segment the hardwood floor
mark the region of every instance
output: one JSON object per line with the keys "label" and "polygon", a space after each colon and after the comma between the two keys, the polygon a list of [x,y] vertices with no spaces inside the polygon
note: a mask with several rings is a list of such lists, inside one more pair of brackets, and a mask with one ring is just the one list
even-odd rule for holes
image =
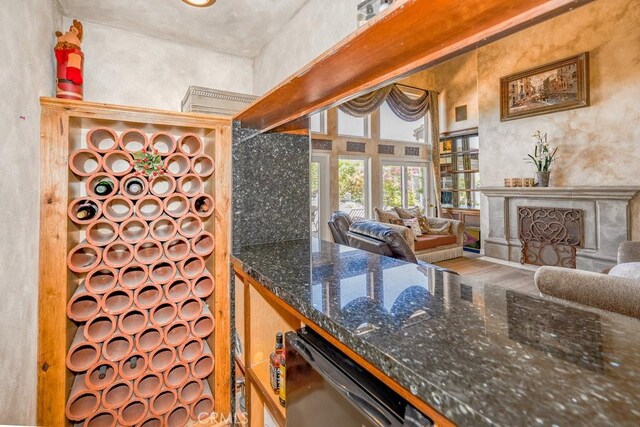
{"label": "hardwood floor", "polygon": [[512,289],[527,293],[537,293],[534,283],[534,271],[526,268],[520,268],[489,261],[484,257],[473,254],[469,254],[465,253],[463,257],[436,263],[438,265],[455,271],[461,275],[470,278],[475,281],[497,284],[506,288]]}

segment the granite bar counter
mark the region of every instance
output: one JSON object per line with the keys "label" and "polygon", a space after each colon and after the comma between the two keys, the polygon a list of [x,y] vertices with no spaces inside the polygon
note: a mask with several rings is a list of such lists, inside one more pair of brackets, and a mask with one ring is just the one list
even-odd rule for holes
{"label": "granite bar counter", "polygon": [[233,263],[279,298],[424,402],[458,425],[550,425],[565,426],[588,425],[640,425],[640,321],[553,299],[525,294],[487,283],[471,283],[455,275],[315,239],[303,239],[284,242],[242,247],[234,255]]}

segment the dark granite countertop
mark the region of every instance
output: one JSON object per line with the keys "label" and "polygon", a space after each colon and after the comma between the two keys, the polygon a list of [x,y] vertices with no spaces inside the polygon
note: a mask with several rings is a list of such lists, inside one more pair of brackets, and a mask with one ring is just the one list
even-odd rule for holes
{"label": "dark granite countertop", "polygon": [[565,426],[588,425],[640,425],[640,321],[548,298],[519,293],[496,285],[472,283],[454,275],[314,239],[243,247],[234,256],[244,270],[277,296],[428,404],[459,425],[548,425]]}

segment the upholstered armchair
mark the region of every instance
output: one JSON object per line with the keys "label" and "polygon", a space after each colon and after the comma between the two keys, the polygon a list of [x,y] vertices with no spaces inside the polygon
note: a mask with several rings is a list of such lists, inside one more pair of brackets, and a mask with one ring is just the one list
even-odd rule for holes
{"label": "upholstered armchair", "polygon": [[617,264],[606,274],[563,268],[543,266],[539,268],[535,275],[535,282],[538,289],[543,294],[634,317],[640,318],[640,242],[635,241],[622,243],[618,250]]}

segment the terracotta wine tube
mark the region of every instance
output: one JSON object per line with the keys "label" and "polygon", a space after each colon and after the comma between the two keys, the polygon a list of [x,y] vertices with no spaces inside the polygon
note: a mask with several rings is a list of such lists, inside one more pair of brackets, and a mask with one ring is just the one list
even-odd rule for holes
{"label": "terracotta wine tube", "polygon": [[[103,214],[103,210],[102,203],[96,199],[89,197],[81,197],[73,200],[70,204],[67,212],[70,219],[75,223],[81,225],[86,225],[100,218]],[[86,219],[79,219],[76,215],[78,209],[80,205],[85,203],[90,201],[96,208],[96,214],[92,218]]]}
{"label": "terracotta wine tube", "polygon": [[151,193],[155,196],[160,198],[164,198],[170,195],[175,192],[176,186],[176,181],[174,177],[170,175],[166,174],[161,174],[153,179],[149,184],[149,189]]}
{"label": "terracotta wine tube", "polygon": [[87,370],[97,362],[100,358],[100,352],[101,350],[99,344],[87,341],[84,335],[84,328],[82,325],[76,333],[66,356],[66,365],[68,369],[74,372],[83,372]]}
{"label": "terracotta wine tube", "polygon": [[177,402],[177,393],[174,389],[163,387],[163,389],[156,395],[152,397],[149,402],[149,408],[152,414],[157,415],[163,415],[171,411]]}
{"label": "terracotta wine tube", "polygon": [[142,132],[136,129],[128,129],[121,134],[118,140],[118,144],[121,150],[127,153],[131,154],[148,149],[149,141],[146,135]]}
{"label": "terracotta wine tube", "polygon": [[181,319],[185,321],[190,321],[194,320],[200,316],[203,310],[203,303],[201,299],[197,297],[189,297],[180,303],[178,309],[178,314]]}
{"label": "terracotta wine tube", "polygon": [[[133,302],[133,294],[132,290],[119,286],[110,290],[103,295],[101,306],[103,311],[107,314],[114,316],[122,314],[132,306]],[[120,273],[122,274],[123,269]]]}
{"label": "terracotta wine tube", "polygon": [[190,373],[190,368],[186,362],[181,362],[177,361],[168,369],[163,373],[165,386],[172,388],[179,389],[188,381]]}
{"label": "terracotta wine tube", "polygon": [[190,419],[190,408],[186,406],[182,405],[172,407],[174,408],[171,411],[165,415],[165,425],[168,427],[182,427],[186,426]]}
{"label": "terracotta wine tube", "polygon": [[153,372],[147,371],[134,382],[134,394],[140,398],[146,399],[158,394],[163,386],[163,379],[161,374]]}
{"label": "terracotta wine tube", "polygon": [[88,291],[84,285],[79,285],[67,304],[67,316],[71,319],[77,322],[84,322],[97,315],[100,310],[100,297]]}
{"label": "terracotta wine tube", "polygon": [[121,195],[115,195],[104,201],[103,212],[105,217],[114,222],[120,223],[132,216],[134,212],[133,202],[126,197]]}
{"label": "terracotta wine tube", "polygon": [[88,243],[81,243],[73,248],[69,253],[67,259],[67,265],[70,270],[76,273],[86,273],[94,269],[100,264],[102,257],[102,249]]}
{"label": "terracotta wine tube", "polygon": [[146,418],[144,419],[140,425],[140,427],[162,427],[164,426],[163,422],[164,422],[163,418],[160,416],[154,415],[152,414],[148,414]]}
{"label": "terracotta wine tube", "polygon": [[[120,187],[122,195],[123,195],[132,200],[137,200],[147,195],[148,190],[149,186],[148,179],[144,176],[137,173],[129,174],[122,178]],[[138,181],[142,187],[139,193],[135,194],[128,189],[129,182],[133,180]]]}
{"label": "terracotta wine tube", "polygon": [[193,362],[203,354],[204,348],[204,342],[201,338],[190,336],[184,344],[179,347],[178,352],[180,360],[187,362]]}
{"label": "terracotta wine tube", "polygon": [[99,153],[104,154],[116,148],[118,143],[118,137],[114,130],[104,127],[99,127],[90,130],[87,134],[86,139],[88,148]]}
{"label": "terracotta wine tube", "polygon": [[124,241],[131,244],[136,244],[144,240],[148,236],[149,232],[149,227],[146,221],[137,217],[131,217],[120,224],[118,232],[119,237]]}
{"label": "terracotta wine tube", "polygon": [[186,195],[179,193],[174,193],[165,198],[163,205],[164,211],[166,214],[174,218],[179,218],[184,215],[188,213],[190,209],[190,202]]}
{"label": "terracotta wine tube", "polygon": [[162,257],[163,253],[163,249],[162,244],[154,239],[148,238],[138,243],[134,248],[134,256],[137,262],[143,264],[148,265],[152,264],[157,261]]}
{"label": "terracotta wine tube", "polygon": [[164,286],[165,295],[168,300],[173,302],[177,304],[183,301],[190,295],[191,291],[191,283],[186,279],[179,276],[173,279],[168,285]]}
{"label": "terracotta wine tube", "polygon": [[165,258],[161,258],[149,267],[149,279],[154,283],[161,284],[165,284],[171,281],[176,275],[177,271],[176,264],[172,261]]}
{"label": "terracotta wine tube", "polygon": [[190,159],[185,154],[179,153],[173,153],[166,158],[164,162],[164,170],[175,178],[181,177],[189,172],[190,168]]}
{"label": "terracotta wine tube", "polygon": [[178,232],[183,236],[187,238],[191,238],[197,236],[202,229],[202,221],[198,215],[191,213],[187,213],[187,214],[178,219]]}
{"label": "terracotta wine tube", "polygon": [[163,205],[162,201],[158,198],[152,195],[146,195],[137,201],[134,209],[137,216],[147,221],[152,221],[158,218],[162,215],[163,211]]}
{"label": "terracotta wine tube", "polygon": [[188,240],[182,236],[177,235],[168,241],[163,244],[164,253],[167,259],[176,262],[181,260],[188,256],[191,251],[191,246]]}
{"label": "terracotta wine tube", "polygon": [[189,157],[193,157],[203,152],[203,143],[200,137],[195,134],[190,133],[186,134],[179,138],[178,143],[178,151],[185,155]]}
{"label": "terracotta wine tube", "polygon": [[133,393],[133,386],[131,382],[126,380],[119,380],[109,385],[102,393],[102,406],[108,409],[117,409],[124,405],[131,397]]}
{"label": "terracotta wine tube", "polygon": [[119,177],[125,176],[131,172],[133,168],[133,159],[130,154],[122,151],[110,151],[104,155],[103,160],[103,167],[106,172],[114,176]]}
{"label": "terracotta wine tube", "polygon": [[178,191],[188,197],[192,197],[202,192],[204,188],[202,179],[198,175],[191,173],[189,173],[179,178],[177,185]]}
{"label": "terracotta wine tube", "polygon": [[194,402],[201,396],[203,389],[203,381],[199,379],[193,378],[189,378],[185,384],[179,389],[178,396],[180,402],[186,405],[188,405]]}
{"label": "terracotta wine tube", "polygon": [[101,343],[114,334],[117,326],[117,321],[115,317],[107,314],[101,314],[89,320],[84,327],[84,336],[88,341],[96,343]]}
{"label": "terracotta wine tube", "polygon": [[164,336],[162,329],[156,326],[149,324],[144,330],[135,336],[135,341],[136,349],[141,352],[150,352],[156,349],[160,346],[163,341]]}
{"label": "terracotta wine tube", "polygon": [[120,377],[126,380],[133,381],[142,376],[147,370],[149,362],[147,354],[141,352],[135,351],[126,358],[119,362],[118,370]]}
{"label": "terracotta wine tube", "polygon": [[105,389],[115,381],[118,375],[118,366],[113,362],[107,360],[101,357],[99,361],[92,365],[87,372],[85,378],[85,384],[90,389],[99,391]]}
{"label": "terracotta wine tube", "polygon": [[191,212],[197,215],[202,218],[206,218],[210,216],[213,212],[214,208],[214,200],[212,196],[206,193],[202,193],[198,195],[191,198]]}
{"label": "terracotta wine tube", "polygon": [[205,263],[203,258],[198,255],[193,254],[188,257],[182,260],[178,265],[179,271],[182,276],[188,279],[193,279],[197,277],[202,274],[205,269]]}
{"label": "terracotta wine tube", "polygon": [[189,325],[186,321],[182,321],[178,320],[164,327],[164,342],[169,346],[176,348],[185,343],[188,338],[190,334],[190,329]]}
{"label": "terracotta wine tube", "polygon": [[[68,160],[69,167],[74,174],[81,177],[86,177],[98,172],[102,169],[103,165],[102,156],[94,151],[87,149],[80,149],[71,154]],[[187,164],[186,169],[189,170],[189,162],[187,158]]]}
{"label": "terracotta wine tube", "polygon": [[118,422],[123,426],[132,426],[140,424],[147,415],[148,409],[148,404],[147,400],[141,399],[133,399],[129,401],[118,410]]}
{"label": "terracotta wine tube", "polygon": [[200,338],[204,338],[213,333],[215,326],[215,322],[212,314],[207,306],[203,305],[202,312],[198,318],[189,322],[191,327],[191,331],[193,335]]}
{"label": "terracotta wine tube", "polygon": [[162,300],[163,295],[162,288],[160,285],[149,282],[135,290],[134,295],[134,303],[139,309],[147,310],[151,308]]}
{"label": "terracotta wine tube", "polygon": [[120,269],[119,276],[119,283],[122,287],[127,289],[134,290],[146,283],[149,276],[149,270],[147,266],[143,264],[131,263],[126,266]]}
{"label": "terracotta wine tube", "polygon": [[150,320],[152,324],[160,328],[165,326],[172,322],[176,318],[177,314],[177,308],[176,304],[163,298],[163,300],[155,306],[150,310]]}
{"label": "terracotta wine tube", "polygon": [[[88,273],[85,278],[84,283],[88,292],[99,295],[103,294],[116,286],[117,282],[117,271],[113,268],[103,263]],[[103,250],[103,258],[107,252]]]}
{"label": "terracotta wine tube", "polygon": [[104,358],[113,362],[118,362],[128,357],[128,356],[133,350],[134,342],[131,336],[119,332],[109,337],[103,344],[102,349],[102,354]]}
{"label": "terracotta wine tube", "polygon": [[214,409],[214,405],[213,396],[210,388],[207,382],[203,380],[203,390],[201,396],[190,406],[191,410],[191,418],[194,420],[202,419],[206,415],[208,415],[212,413]]}
{"label": "terracotta wine tube", "polygon": [[121,240],[116,240],[105,247],[103,254],[103,262],[109,267],[117,269],[123,267],[131,262],[134,256],[133,246]]}
{"label": "terracotta wine tube", "polygon": [[157,150],[157,153],[162,156],[166,156],[175,152],[177,148],[177,144],[175,138],[171,135],[167,133],[163,132],[157,132],[151,136],[150,140],[149,149],[153,151],[153,150]]}
{"label": "terracotta wine tube", "polygon": [[83,373],[83,375],[76,375],[67,403],[65,413],[68,419],[72,421],[81,421],[89,417],[98,410],[100,403],[100,393],[93,390],[89,390],[86,386]]}
{"label": "terracotta wine tube", "polygon": [[112,410],[104,408],[99,408],[97,412],[92,415],[84,421],[83,427],[115,427],[117,422],[117,413]]}
{"label": "terracotta wine tube", "polygon": [[204,347],[203,352],[197,359],[190,363],[191,375],[196,378],[201,379],[205,378],[213,372],[214,366],[214,359],[211,351],[207,343],[204,341]]}
{"label": "terracotta wine tube", "polygon": [[192,291],[194,295],[200,298],[204,299],[210,296],[213,292],[215,285],[214,279],[212,275],[206,270],[202,275],[192,280]]}
{"label": "terracotta wine tube", "polygon": [[215,242],[214,235],[207,231],[203,231],[192,240],[192,249],[194,253],[203,257],[209,256],[213,251],[215,246]]}
{"label": "terracotta wine tube", "polygon": [[149,370],[153,372],[161,373],[167,370],[175,363],[177,355],[176,351],[173,347],[165,346],[161,346],[150,353],[149,358]]}
{"label": "terracotta wine tube", "polygon": [[215,167],[213,158],[205,154],[201,154],[191,159],[191,172],[197,175],[202,178],[206,178],[213,174]]}
{"label": "terracotta wine tube", "polygon": [[[99,172],[91,175],[86,182],[85,186],[88,196],[97,200],[104,200],[118,193],[119,185],[119,181],[114,176],[104,172]],[[112,185],[112,189],[109,193],[104,195],[100,195],[95,192],[95,188],[99,182],[103,181],[106,180],[111,181]]]}
{"label": "terracotta wine tube", "polygon": [[169,240],[175,236],[177,232],[178,227],[176,221],[172,218],[168,216],[162,216],[153,221],[150,225],[150,231],[151,237],[159,241],[164,242]]}
{"label": "terracotta wine tube", "polygon": [[149,320],[148,311],[140,308],[134,305],[134,306],[124,313],[119,316],[117,322],[119,330],[126,334],[133,335],[140,333],[146,326]]}
{"label": "terracotta wine tube", "polygon": [[118,236],[118,224],[107,219],[100,219],[89,224],[86,230],[86,239],[88,243],[98,247],[103,247],[114,241]]}

